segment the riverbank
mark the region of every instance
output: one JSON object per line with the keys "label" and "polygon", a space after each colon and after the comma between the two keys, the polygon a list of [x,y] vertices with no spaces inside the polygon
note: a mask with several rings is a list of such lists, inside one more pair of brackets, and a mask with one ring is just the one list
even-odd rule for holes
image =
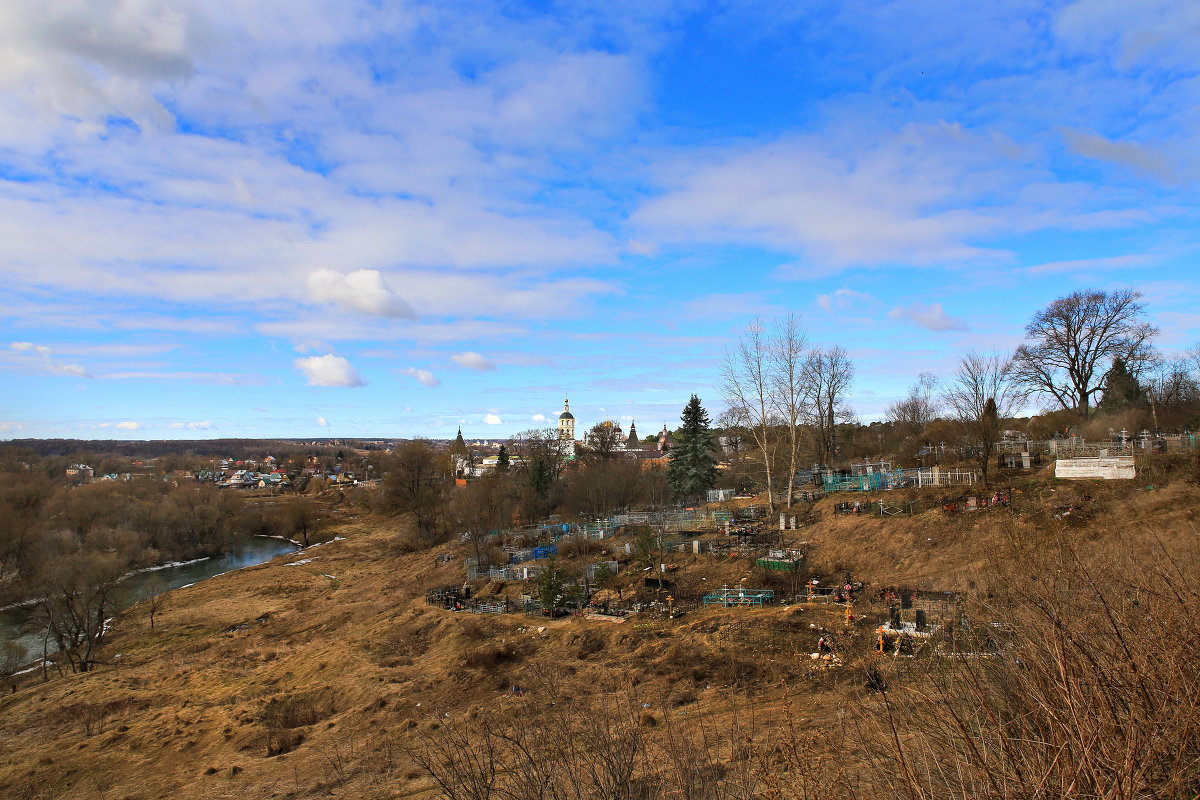
{"label": "riverbank", "polygon": [[[273,538],[250,536],[236,539],[229,551],[220,555],[167,563],[131,571],[121,577],[116,596],[116,610],[122,611],[145,599],[150,594],[163,594],[194,585],[230,572],[264,563],[282,555],[289,555],[301,549],[298,544]],[[33,612],[40,599],[30,599],[0,609],[0,641],[15,641],[29,654],[38,653],[39,659],[44,647],[44,629],[37,627]],[[34,663],[32,659],[21,666]]]}

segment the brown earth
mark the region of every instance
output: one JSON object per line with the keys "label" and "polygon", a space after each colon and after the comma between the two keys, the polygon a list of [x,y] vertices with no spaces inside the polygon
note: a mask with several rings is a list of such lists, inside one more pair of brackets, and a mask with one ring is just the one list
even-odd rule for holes
{"label": "brown earth", "polygon": [[[520,721],[533,709],[582,695],[611,692],[639,699],[649,717],[715,721],[749,709],[763,721],[802,710],[802,723],[817,730],[862,691],[859,671],[814,669],[810,656],[823,630],[833,631],[849,661],[868,646],[874,616],[847,627],[841,607],[802,604],[751,609],[696,608],[678,620],[644,613],[619,622],[457,613],[425,605],[424,592],[431,586],[461,583],[464,546],[449,544],[424,552],[405,552],[400,522],[362,515],[340,524],[338,541],[172,592],[151,631],[145,610],[136,607],[118,617],[100,668],[87,674],[27,680],[0,705],[0,795],[15,798],[291,798],[333,795],[364,798],[433,796],[433,786],[407,752],[423,735],[451,721],[488,715]],[[1011,484],[1012,506],[966,513],[943,510],[959,493],[929,490],[888,493],[886,501],[916,500],[914,516],[879,517],[835,514],[833,497],[797,511],[809,524],[788,537],[809,543],[809,569],[839,579],[845,571],[872,587],[902,585],[934,590],[986,591],[999,576],[996,567],[1014,553],[1034,551],[1064,537],[1094,548],[1119,548],[1126,539],[1151,535],[1170,543],[1194,547],[1198,489],[1183,480],[1113,484],[1059,482],[1042,474]],[[746,559],[670,555],[673,580],[692,589],[772,578]],[[643,573],[625,564],[620,580],[631,592]],[[865,599],[856,610],[860,616],[874,610]]]}

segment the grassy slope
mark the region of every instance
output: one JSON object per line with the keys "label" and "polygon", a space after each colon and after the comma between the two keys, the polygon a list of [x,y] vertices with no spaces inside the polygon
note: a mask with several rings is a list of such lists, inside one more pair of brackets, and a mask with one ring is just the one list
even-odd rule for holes
{"label": "grassy slope", "polygon": [[[394,521],[360,518],[342,526],[343,540],[308,551],[312,562],[290,567],[295,555],[173,592],[153,632],[140,609],[121,616],[103,668],[86,675],[31,682],[0,702],[0,781],[6,797],[102,798],[319,796],[394,797],[428,795],[429,786],[402,749],[440,720],[491,711],[521,716],[524,706],[608,686],[635,687],[658,714],[669,708],[715,719],[725,713],[731,696],[748,689],[761,714],[769,716],[786,694],[796,698],[813,720],[826,715],[853,690],[852,682],[808,677],[808,659],[820,627],[842,629],[838,609],[701,610],[675,621],[633,619],[623,625],[575,619],[542,622],[522,615],[474,616],[429,609],[422,601],[424,587],[460,581],[461,561],[438,566],[434,556],[454,546],[414,555],[396,552]],[[1043,478],[1025,482],[1011,509],[952,516],[936,509],[907,519],[835,516],[829,499],[810,510],[813,525],[802,532],[821,571],[848,569],[873,585],[904,584],[934,589],[987,587],[991,563],[1017,543],[1035,548],[1062,535],[1099,547],[1114,547],[1129,530],[1155,530],[1170,540],[1193,537],[1198,491],[1181,481],[1150,493],[1138,485],[1063,484]],[[708,585],[752,575],[745,562],[720,563],[686,556],[677,558],[679,580]],[[506,693],[514,683],[531,689],[522,699]]]}

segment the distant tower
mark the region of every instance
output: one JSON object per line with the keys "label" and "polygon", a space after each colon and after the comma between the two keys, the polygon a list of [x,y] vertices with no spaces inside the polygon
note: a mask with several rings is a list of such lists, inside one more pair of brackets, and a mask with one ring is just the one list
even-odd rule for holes
{"label": "distant tower", "polygon": [[661,452],[665,452],[669,450],[671,445],[670,440],[670,434],[666,425],[664,422],[664,427],[660,434],[658,442],[658,450]]}
{"label": "distant tower", "polygon": [[559,438],[566,441],[575,441],[575,417],[570,413],[569,406],[569,398],[564,397],[564,411],[559,415],[558,422],[558,430]]}
{"label": "distant tower", "polygon": [[635,422],[631,420],[631,424],[628,437],[626,441],[626,449],[633,449],[639,447],[640,442],[639,441],[636,429]]}

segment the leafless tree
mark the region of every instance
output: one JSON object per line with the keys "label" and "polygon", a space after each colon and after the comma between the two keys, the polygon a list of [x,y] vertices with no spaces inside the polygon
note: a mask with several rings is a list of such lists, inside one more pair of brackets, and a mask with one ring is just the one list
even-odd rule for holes
{"label": "leafless tree", "polygon": [[593,459],[609,459],[620,454],[623,449],[624,441],[623,435],[618,426],[610,420],[606,420],[593,426],[585,436],[583,457]]}
{"label": "leafless tree", "polygon": [[157,614],[161,611],[168,595],[167,587],[161,579],[155,574],[151,574],[144,587],[143,600],[148,616],[149,625],[152,631],[155,627]]}
{"label": "leafless tree", "polygon": [[775,322],[769,343],[771,380],[774,405],[785,427],[788,472],[786,505],[791,508],[796,474],[799,470],[806,396],[804,385],[807,337],[798,315],[790,313]]}
{"label": "leafless tree", "polygon": [[1144,305],[1139,291],[1124,289],[1111,292],[1084,290],[1059,298],[1037,313],[1025,329],[1027,342],[1018,348],[1013,359],[1014,375],[1031,391],[1052,397],[1063,409],[1075,409],[1083,421],[1087,419],[1094,396],[1103,390],[1107,367],[1116,359],[1122,359],[1136,376],[1152,357],[1151,340],[1159,331],[1144,320]]}
{"label": "leafless tree", "polygon": [[280,505],[275,520],[277,533],[286,538],[295,540],[305,547],[319,540],[322,532],[328,523],[328,517],[321,505],[307,497],[297,496],[287,500]]}
{"label": "leafless tree", "polygon": [[9,681],[11,690],[15,692],[15,684],[12,679],[27,661],[28,657],[28,649],[17,640],[5,640],[0,647],[0,676]]}
{"label": "leafless tree", "polygon": [[1200,383],[1193,375],[1186,357],[1157,361],[1146,371],[1141,384],[1150,408],[1154,427],[1157,431],[1167,424],[1168,417],[1180,411],[1184,411],[1200,401]]}
{"label": "leafless tree", "polygon": [[945,393],[945,401],[973,440],[979,444],[978,458],[985,486],[988,485],[988,472],[991,456],[1002,433],[1002,420],[1012,416],[1027,396],[1015,375],[1011,359],[998,353],[987,354],[969,351],[963,357]]}
{"label": "leafless tree", "polygon": [[729,410],[728,415],[749,432],[759,451],[766,480],[768,505],[774,506],[772,479],[773,442],[771,435],[775,405],[773,397],[774,388],[771,365],[771,348],[760,318],[752,318],[737,345],[731,350],[727,350],[721,369],[722,391]]}
{"label": "leafless tree", "polygon": [[116,552],[79,549],[59,554],[44,565],[38,579],[38,591],[42,597],[38,606],[41,618],[45,621],[49,636],[73,672],[88,672],[95,666],[98,652],[107,635],[109,618],[116,612],[115,588],[128,565]]}
{"label": "leafless tree", "polygon": [[915,439],[921,436],[929,424],[937,417],[939,410],[939,400],[937,396],[937,378],[930,373],[922,373],[905,397],[892,403],[886,410],[886,419],[892,423],[897,431],[907,437]]}
{"label": "leafless tree", "polygon": [[444,496],[452,480],[453,471],[447,459],[424,441],[414,440],[400,445],[387,463],[379,498],[381,509],[386,512],[411,514],[420,535],[428,545],[437,538],[442,517]]}
{"label": "leafless tree", "polygon": [[846,350],[838,346],[812,349],[805,361],[802,379],[815,436],[815,453],[820,463],[829,464],[836,452],[836,424],[850,418],[852,413],[846,402],[846,396],[854,376],[854,365]]}

